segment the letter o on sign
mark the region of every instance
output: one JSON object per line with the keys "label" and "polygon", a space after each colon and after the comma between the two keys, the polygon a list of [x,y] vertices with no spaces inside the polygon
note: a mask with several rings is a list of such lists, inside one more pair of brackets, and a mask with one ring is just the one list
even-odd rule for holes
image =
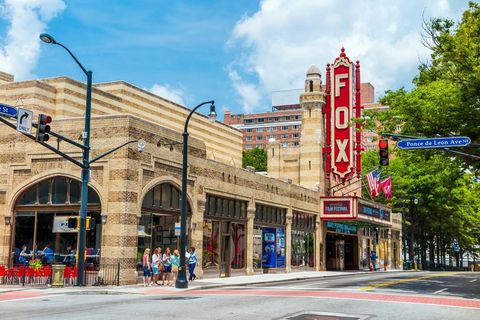
{"label": "letter o on sign", "polygon": [[[344,129],[348,127],[348,108],[344,106],[340,106],[342,107],[337,107],[335,110],[335,127],[339,129]],[[341,121],[341,115],[343,112],[343,122],[339,122]]]}

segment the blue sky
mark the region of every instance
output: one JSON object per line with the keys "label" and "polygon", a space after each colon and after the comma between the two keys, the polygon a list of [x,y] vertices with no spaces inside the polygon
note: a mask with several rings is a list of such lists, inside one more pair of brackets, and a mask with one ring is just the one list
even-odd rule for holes
{"label": "blue sky", "polygon": [[384,90],[408,86],[416,72],[418,62],[428,60],[429,52],[420,44],[421,16],[447,16],[457,21],[469,2],[454,0],[392,1],[370,0],[357,1],[309,0],[245,0],[241,1],[221,0],[204,1],[142,0],[131,1],[83,0],[72,1],[52,0],[0,0],[0,70],[13,73],[18,80],[66,75],[83,81],[84,76],[61,48],[40,43],[37,35],[42,32],[48,32],[72,50],[86,67],[93,70],[95,82],[123,80],[190,107],[206,100],[214,99],[221,115],[226,108],[235,113],[265,111],[270,109],[271,92],[275,90],[301,88],[306,71],[311,64],[317,64],[321,70],[338,55],[340,48],[344,45],[350,58],[362,61],[362,80],[372,82],[380,96]]}

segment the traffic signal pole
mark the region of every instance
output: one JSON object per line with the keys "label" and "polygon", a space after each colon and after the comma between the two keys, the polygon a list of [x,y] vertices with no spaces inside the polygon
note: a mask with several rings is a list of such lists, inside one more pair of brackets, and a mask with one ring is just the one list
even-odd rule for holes
{"label": "traffic signal pole", "polygon": [[83,157],[82,161],[83,165],[82,172],[81,199],[80,210],[80,223],[78,235],[78,260],[77,265],[78,269],[77,286],[84,286],[85,264],[85,253],[86,231],[86,221],[88,201],[88,186],[90,175],[90,163],[89,159],[90,143],[91,104],[92,78],[92,71],[87,71],[87,89],[86,98],[85,121],[85,126],[83,134]]}

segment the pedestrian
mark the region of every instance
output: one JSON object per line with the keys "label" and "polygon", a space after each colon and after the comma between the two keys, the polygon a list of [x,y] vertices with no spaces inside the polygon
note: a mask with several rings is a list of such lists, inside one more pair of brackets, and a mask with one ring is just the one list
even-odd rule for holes
{"label": "pedestrian", "polygon": [[151,277],[150,268],[151,270],[150,259],[149,255],[150,253],[150,249],[148,248],[146,248],[143,255],[142,259],[143,279],[143,283],[144,287],[149,286],[150,284]]}
{"label": "pedestrian", "polygon": [[171,259],[172,256],[171,255],[170,249],[171,248],[167,247],[163,256],[162,263],[163,261],[164,270],[162,278],[162,284],[163,286],[166,278],[167,282],[167,286],[169,286],[171,285],[170,280],[171,282],[171,275],[172,269],[171,271],[172,266]]}
{"label": "pedestrian", "polygon": [[158,284],[159,274],[159,266],[161,262],[162,257],[161,256],[159,253],[161,249],[158,247],[154,249],[154,253],[152,256],[152,264],[153,278],[153,282],[154,284]]}
{"label": "pedestrian", "polygon": [[29,262],[32,256],[32,255],[29,251],[27,247],[28,246],[24,244],[22,247],[22,249],[19,254],[18,262],[22,264],[28,265]]}
{"label": "pedestrian", "polygon": [[188,252],[187,257],[189,265],[189,281],[192,281],[196,279],[195,270],[198,260],[197,256],[195,252],[195,247],[192,246],[190,249],[189,254]]}
{"label": "pedestrian", "polygon": [[180,262],[178,261],[180,260],[179,253],[178,249],[175,249],[172,256],[171,260],[172,264],[172,284],[174,285],[178,276],[179,266]]}

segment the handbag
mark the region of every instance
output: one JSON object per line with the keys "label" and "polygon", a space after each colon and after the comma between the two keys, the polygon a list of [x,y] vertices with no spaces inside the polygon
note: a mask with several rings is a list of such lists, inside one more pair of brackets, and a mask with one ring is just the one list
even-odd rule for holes
{"label": "handbag", "polygon": [[164,271],[164,267],[163,263],[159,263],[158,270],[159,268],[159,272],[163,272]]}
{"label": "handbag", "polygon": [[172,268],[172,272],[178,272],[178,266],[177,265],[173,265]]}

